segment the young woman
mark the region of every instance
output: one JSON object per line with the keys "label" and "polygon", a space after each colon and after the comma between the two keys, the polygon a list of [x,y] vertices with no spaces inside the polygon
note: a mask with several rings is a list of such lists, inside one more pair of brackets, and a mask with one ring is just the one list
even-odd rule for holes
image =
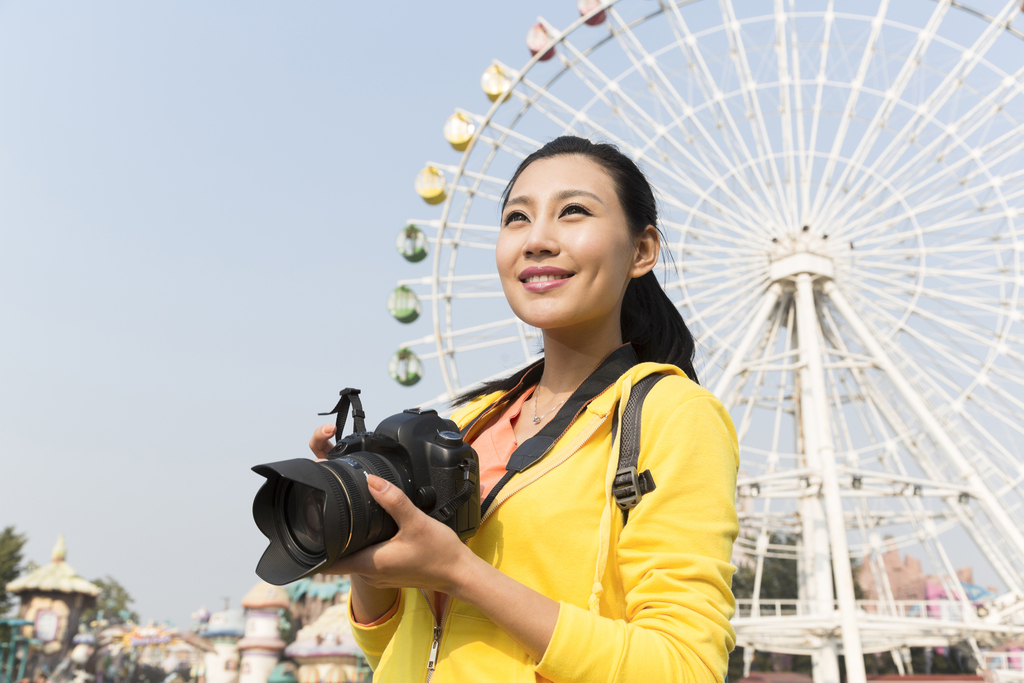
{"label": "young woman", "polygon": [[[506,188],[495,258],[505,295],[516,316],[544,332],[544,361],[459,399],[462,406],[453,417],[479,454],[486,510],[478,533],[464,545],[450,529],[418,510],[396,487],[369,476],[373,497],[400,525],[395,538],[341,560],[331,572],[352,574],[351,615],[355,637],[375,670],[376,683],[517,681],[666,683],[680,681],[723,681],[734,642],[731,549],[739,527],[733,503],[739,452],[731,419],[718,400],[698,385],[691,361],[695,343],[653,272],[661,245],[654,194],[639,168],[612,146],[561,136],[525,159]],[[625,523],[609,492],[617,466],[617,425],[632,386],[654,372],[665,374],[643,402],[639,471],[649,470],[657,486],[632,509]],[[521,472],[505,471],[512,452],[546,426],[584,380],[602,385],[543,456]],[[331,448],[333,424],[318,429],[309,445],[320,458]]]}

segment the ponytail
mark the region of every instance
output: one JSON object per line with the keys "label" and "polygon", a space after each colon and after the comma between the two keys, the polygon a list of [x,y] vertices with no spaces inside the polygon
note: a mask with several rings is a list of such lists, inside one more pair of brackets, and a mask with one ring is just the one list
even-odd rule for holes
{"label": "ponytail", "polygon": [[676,307],[660,285],[654,272],[649,272],[630,281],[625,292],[620,316],[623,340],[631,343],[640,362],[652,362],[676,365],[693,381],[699,383],[693,364],[695,341]]}

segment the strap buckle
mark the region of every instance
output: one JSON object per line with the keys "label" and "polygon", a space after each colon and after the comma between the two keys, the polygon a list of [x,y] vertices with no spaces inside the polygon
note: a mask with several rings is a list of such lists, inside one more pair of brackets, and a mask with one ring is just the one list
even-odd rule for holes
{"label": "strap buckle", "polygon": [[622,510],[629,510],[636,506],[641,500],[643,493],[640,487],[640,482],[637,471],[635,467],[622,468],[618,470],[613,481],[612,491],[616,501],[617,506]]}
{"label": "strap buckle", "polygon": [[649,493],[656,488],[651,472],[646,470],[638,475],[636,467],[631,466],[618,470],[613,481],[612,492],[618,507],[624,511],[634,508],[642,499],[644,494]]}

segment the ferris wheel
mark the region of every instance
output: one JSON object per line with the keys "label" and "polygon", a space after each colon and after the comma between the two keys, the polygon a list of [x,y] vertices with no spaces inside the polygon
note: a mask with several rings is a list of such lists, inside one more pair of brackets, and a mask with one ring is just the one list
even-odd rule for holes
{"label": "ferris wheel", "polygon": [[[994,646],[1024,634],[1024,265],[1024,22],[1020,0],[778,0],[747,4],[725,0],[579,0],[579,17],[558,28],[544,19],[525,27],[530,58],[518,69],[495,61],[480,82],[491,103],[482,114],[459,109],[443,125],[443,136],[461,155],[456,162],[428,162],[414,188],[436,212],[401,229],[396,247],[407,260],[423,262],[423,277],[399,282],[388,307],[400,322],[418,322],[422,336],[400,344],[388,371],[402,384],[433,383],[440,403],[481,379],[505,374],[539,354],[540,334],[511,315],[494,269],[500,193],[520,160],[557,134],[570,133],[616,144],[639,163],[656,187],[670,254],[663,283],[699,342],[699,378],[730,408],[740,439],[742,469],[737,493],[742,529],[733,560],[755,569],[753,596],[739,601],[734,625],[747,661],[755,650],[812,655],[816,683],[838,683],[841,653],[851,682],[865,680],[862,654],[886,653],[903,672],[911,647],[961,646],[979,667],[1009,680],[1020,675]],[[885,572],[893,550],[923,561],[931,593],[909,599]],[[779,600],[762,592],[765,560],[790,562],[799,584],[799,600]],[[968,563],[992,588],[977,587],[956,571]],[[856,600],[853,583],[871,584],[873,596]]]}

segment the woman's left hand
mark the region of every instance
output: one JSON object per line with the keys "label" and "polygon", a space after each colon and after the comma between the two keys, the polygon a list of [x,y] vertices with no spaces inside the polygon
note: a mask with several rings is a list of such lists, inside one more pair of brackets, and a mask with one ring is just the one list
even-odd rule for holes
{"label": "woman's left hand", "polygon": [[458,566],[470,556],[475,557],[449,526],[431,518],[412,503],[401,489],[374,475],[368,475],[367,480],[371,495],[384,510],[396,520],[399,530],[392,539],[361,550],[336,562],[328,572],[334,574],[356,574],[373,587],[380,588],[414,587],[449,593],[453,592],[459,577]]}

